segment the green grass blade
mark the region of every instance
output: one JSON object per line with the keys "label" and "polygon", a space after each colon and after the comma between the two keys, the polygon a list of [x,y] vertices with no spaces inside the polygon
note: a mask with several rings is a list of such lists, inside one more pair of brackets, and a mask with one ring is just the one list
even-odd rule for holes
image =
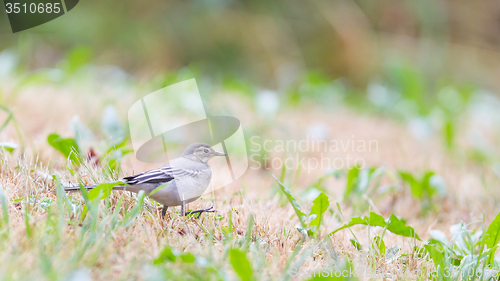
{"label": "green grass blade", "polygon": [[248,220],[248,223],[245,235],[245,238],[244,249],[248,249],[250,245],[252,238],[252,229],[254,225],[255,224],[253,215],[251,213],[250,216]]}
{"label": "green grass blade", "polygon": [[[55,176],[54,177],[54,178],[56,182],[56,190],[58,202],[58,205],[60,209],[59,211],[62,212],[62,207],[62,203],[65,203],[65,206],[69,215],[71,215],[72,211],[72,203],[71,203],[66,195],[66,193],[63,188],[59,178]],[[59,201],[61,204],[61,205],[59,205]]]}
{"label": "green grass blade", "polygon": [[121,224],[124,228],[130,225],[138,215],[140,211],[141,211],[144,204],[145,193],[141,190],[138,195],[138,201],[136,204],[124,217]]}
{"label": "green grass blade", "polygon": [[24,211],[24,216],[26,231],[27,237],[31,239],[32,237],[32,229],[30,224],[28,212],[28,208],[29,204],[26,204],[26,207]]}
{"label": "green grass blade", "polygon": [[288,188],[286,188],[282,182],[274,175],[273,176],[278,183],[278,184],[283,192],[286,196],[288,200],[291,204],[294,209],[297,216],[298,217],[302,227],[302,229],[306,229],[307,227],[306,222],[305,224],[306,215],[302,212],[298,203],[293,196]]}
{"label": "green grass blade", "polygon": [[386,251],[386,249],[385,244],[383,240],[380,236],[376,236],[375,235],[374,240],[376,247],[377,245],[378,251],[381,257],[385,257]]}
{"label": "green grass blade", "polygon": [[9,231],[9,219],[8,208],[7,199],[5,195],[4,191],[1,185],[0,186],[0,202],[2,210],[2,218],[3,222],[1,225],[3,229],[4,227],[7,231],[7,235]]}

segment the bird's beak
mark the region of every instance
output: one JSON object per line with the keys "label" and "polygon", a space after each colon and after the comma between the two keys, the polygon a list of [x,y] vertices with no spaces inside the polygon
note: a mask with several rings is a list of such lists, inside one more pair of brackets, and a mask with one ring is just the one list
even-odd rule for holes
{"label": "bird's beak", "polygon": [[214,151],[213,155],[216,156],[227,156],[227,154],[222,152]]}

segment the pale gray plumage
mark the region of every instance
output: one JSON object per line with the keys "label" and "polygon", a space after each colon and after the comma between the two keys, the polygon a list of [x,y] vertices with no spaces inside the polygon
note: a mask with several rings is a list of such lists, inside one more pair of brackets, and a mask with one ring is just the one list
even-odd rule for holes
{"label": "pale gray plumage", "polygon": [[[211,146],[205,143],[194,143],[187,147],[180,158],[175,159],[162,167],[132,176],[126,177],[122,180],[126,185],[115,186],[113,190],[122,190],[131,191],[137,193],[142,190],[148,195],[159,186],[165,185],[149,197],[164,205],[162,215],[164,216],[167,208],[171,206],[181,206],[181,214],[184,214],[185,204],[192,202],[199,198],[206,190],[211,180],[212,171],[207,162],[215,156],[226,156],[225,153],[215,151]],[[205,211],[209,212],[214,211],[209,208],[191,212],[189,213],[200,213]],[[78,190],[80,187],[72,187],[65,190]],[[90,189],[96,186],[85,186]]]}

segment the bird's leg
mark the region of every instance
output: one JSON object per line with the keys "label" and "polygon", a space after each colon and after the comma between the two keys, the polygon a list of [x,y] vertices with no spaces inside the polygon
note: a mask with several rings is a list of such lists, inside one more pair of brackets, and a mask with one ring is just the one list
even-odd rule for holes
{"label": "bird's leg", "polygon": [[193,211],[187,212],[186,215],[198,213],[197,219],[198,218],[199,218],[203,212],[213,212],[217,211],[213,209],[214,207],[215,206],[211,206],[211,207],[203,209],[201,209]]}
{"label": "bird's leg", "polygon": [[185,202],[183,201],[181,205],[181,216],[186,216],[185,209]]}
{"label": "bird's leg", "polygon": [[162,217],[162,219],[164,219],[168,208],[168,206],[164,205],[163,204],[162,213],[161,211]]}

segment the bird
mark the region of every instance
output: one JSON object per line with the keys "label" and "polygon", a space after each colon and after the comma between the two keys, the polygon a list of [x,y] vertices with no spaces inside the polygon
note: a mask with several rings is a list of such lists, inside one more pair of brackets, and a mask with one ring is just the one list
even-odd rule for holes
{"label": "bird", "polygon": [[[215,151],[210,144],[198,142],[187,146],[182,155],[159,168],[151,170],[135,175],[124,177],[122,181],[125,184],[115,186],[112,190],[122,190],[137,193],[142,190],[147,195],[154,200],[163,205],[162,210],[162,218],[165,217],[168,207],[181,206],[181,215],[185,216],[189,214],[199,213],[198,217],[204,212],[214,212],[213,207],[193,211],[189,212],[185,212],[186,204],[197,200],[206,190],[211,180],[212,174],[212,170],[208,162],[211,159],[216,156],[227,156],[226,153]],[[79,186],[66,188],[66,191],[76,191],[81,188]],[[92,189],[98,185],[87,185],[85,189]]]}

